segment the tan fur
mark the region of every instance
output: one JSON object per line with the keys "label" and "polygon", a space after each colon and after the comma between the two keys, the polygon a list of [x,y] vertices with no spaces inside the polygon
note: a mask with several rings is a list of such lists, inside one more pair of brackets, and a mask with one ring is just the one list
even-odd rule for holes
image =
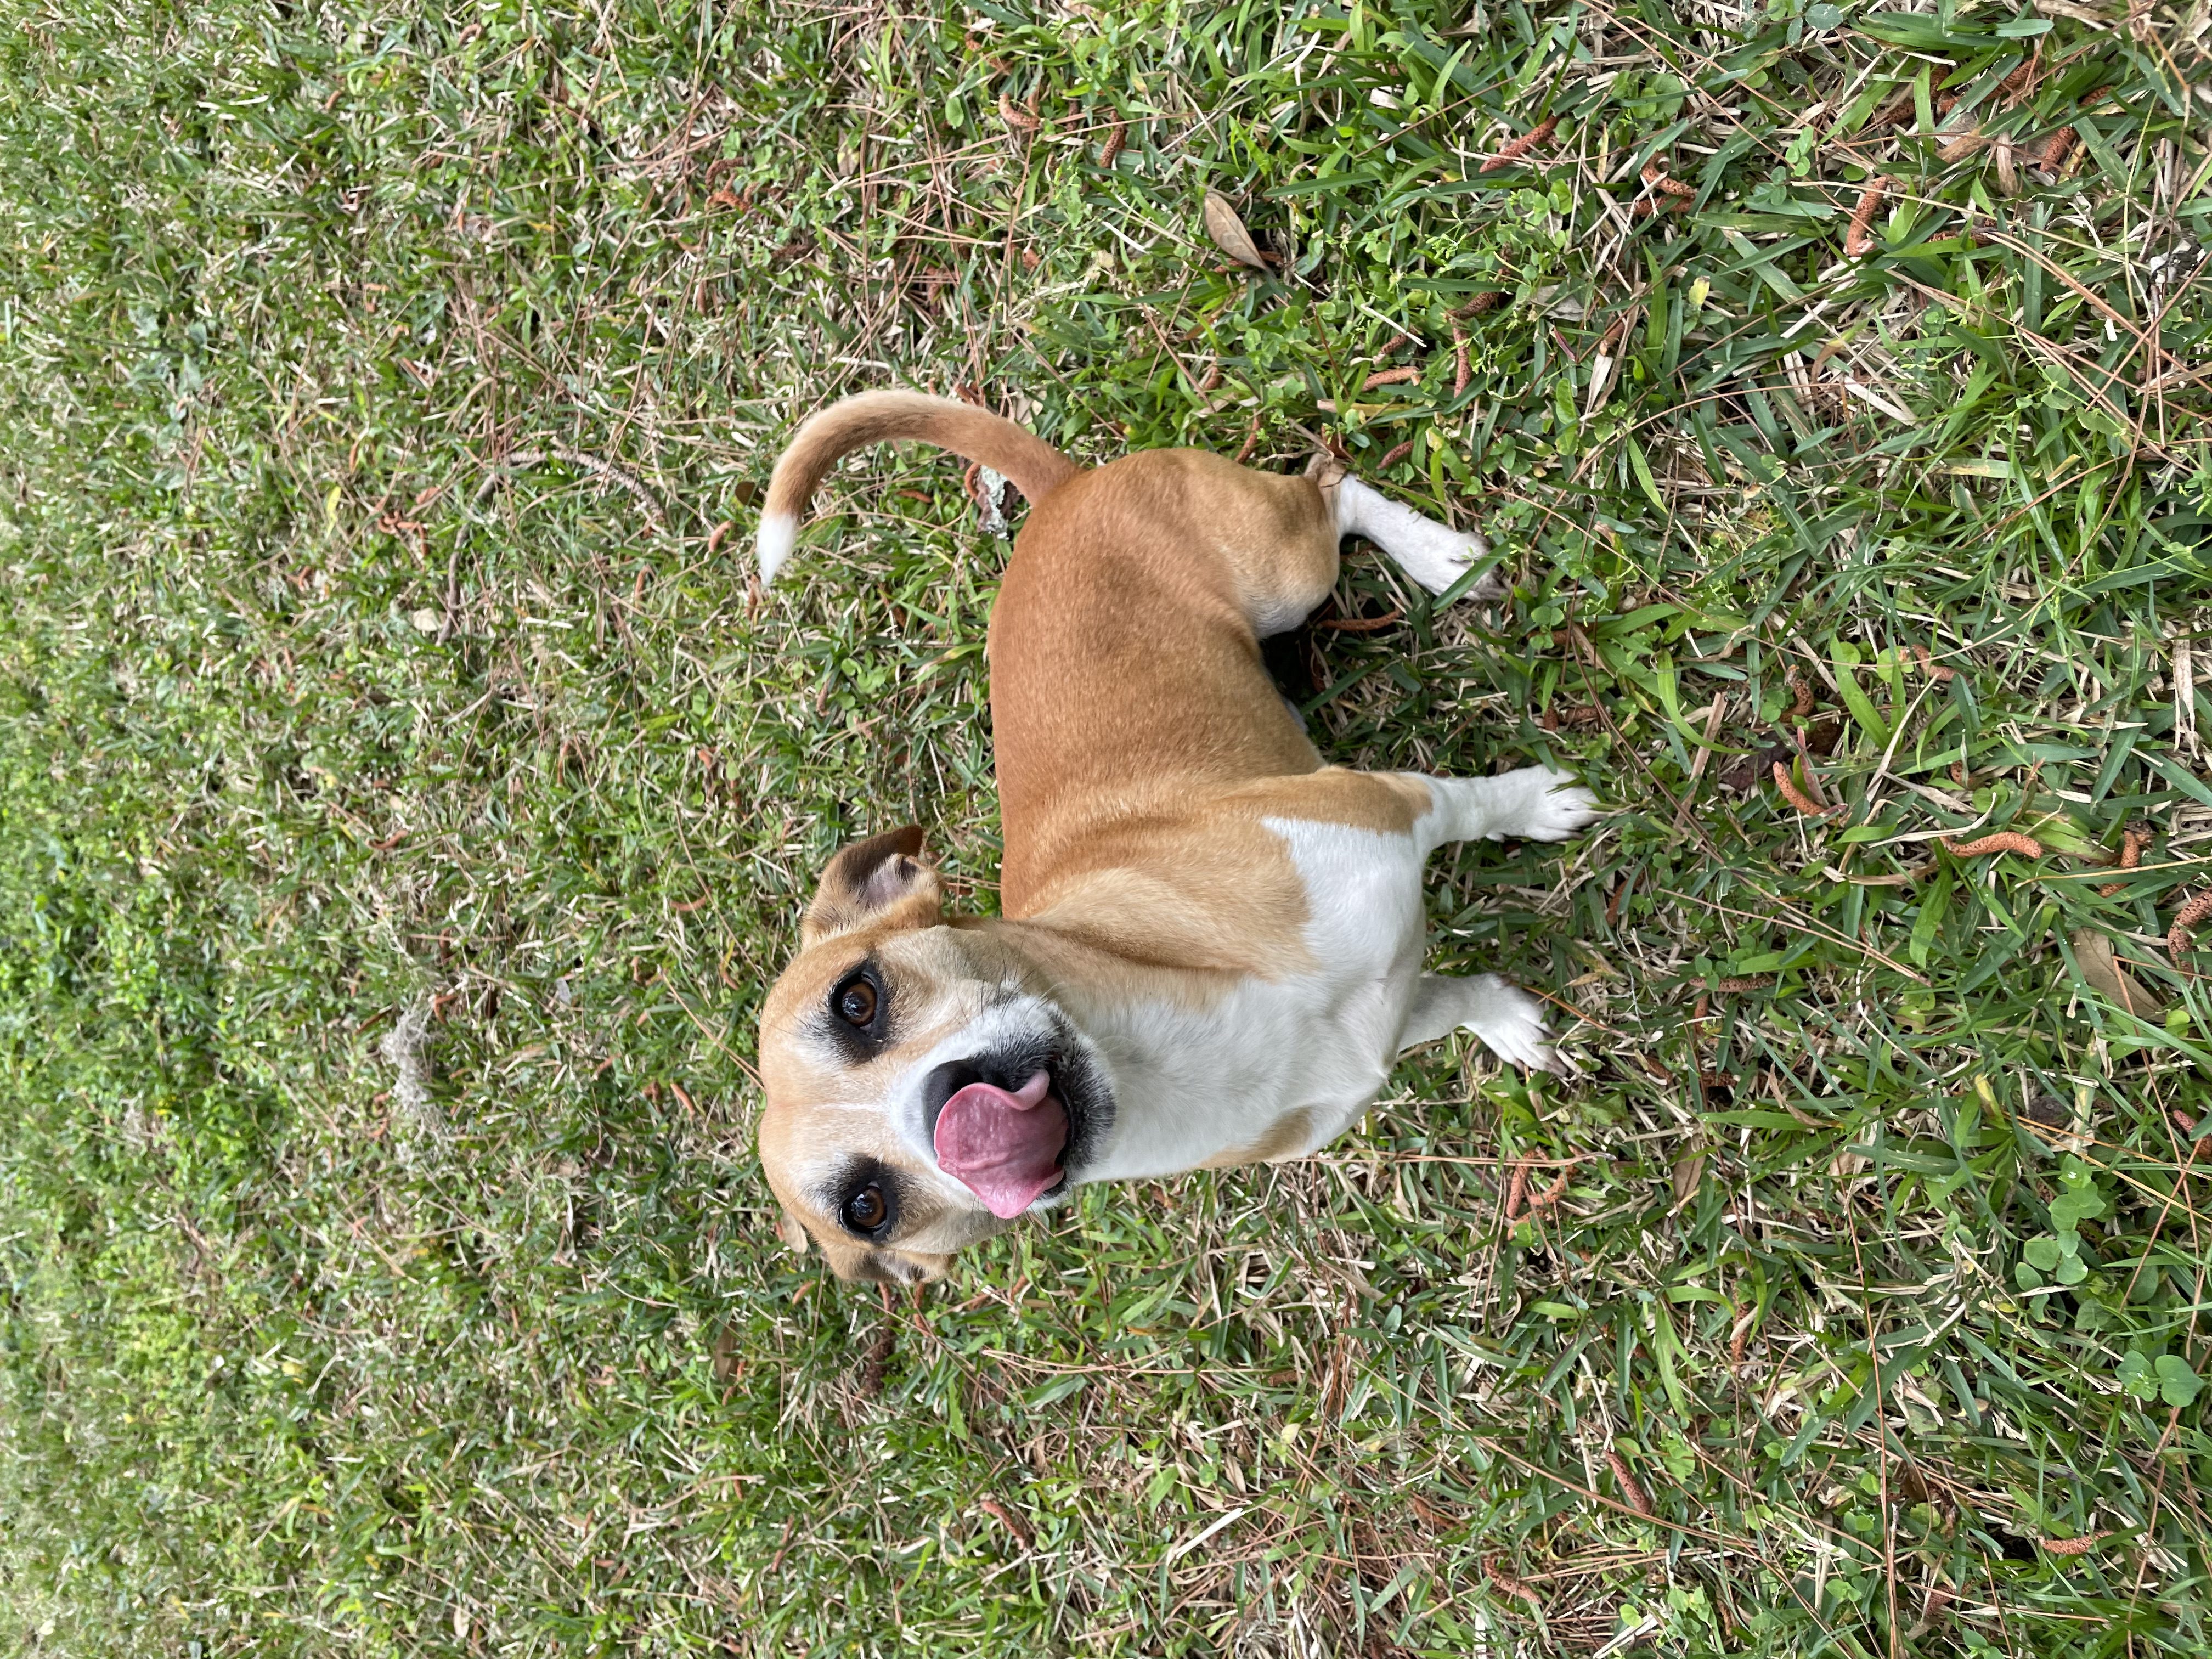
{"label": "tan fur", "polygon": [[1076,478],[1031,512],[1004,580],[989,633],[994,732],[1006,852],[1001,872],[1001,907],[1013,916],[1049,902],[1047,887],[1085,871],[1122,864],[1132,842],[1224,790],[1256,779],[1315,772],[1320,759],[1262,667],[1255,626],[1288,627],[1311,610],[1334,584],[1338,564],[1336,530],[1319,488],[1308,480],[1257,473],[1200,452],[1158,451],[1130,456]]}
{"label": "tan fur", "polygon": [[821,479],[841,457],[860,447],[894,440],[923,440],[990,467],[1012,481],[1030,502],[1039,502],[1077,473],[1075,464],[1031,433],[1000,416],[964,404],[900,389],[864,392],[823,410],[803,424],[774,469],[763,513],[799,520]]}

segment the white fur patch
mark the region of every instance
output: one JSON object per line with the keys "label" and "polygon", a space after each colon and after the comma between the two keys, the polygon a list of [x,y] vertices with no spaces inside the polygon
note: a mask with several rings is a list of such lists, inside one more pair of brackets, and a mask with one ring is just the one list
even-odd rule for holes
{"label": "white fur patch", "polygon": [[[1339,534],[1362,536],[1375,543],[1408,575],[1434,594],[1445,592],[1474,563],[1488,556],[1489,545],[1481,535],[1454,530],[1376,492],[1348,475],[1337,484],[1334,497]],[[1493,577],[1479,583],[1469,597],[1494,599],[1504,591]]]}
{"label": "white fur patch", "polygon": [[795,547],[799,526],[795,517],[785,513],[763,514],[757,536],[757,556],[760,577],[764,586],[770,584]]}

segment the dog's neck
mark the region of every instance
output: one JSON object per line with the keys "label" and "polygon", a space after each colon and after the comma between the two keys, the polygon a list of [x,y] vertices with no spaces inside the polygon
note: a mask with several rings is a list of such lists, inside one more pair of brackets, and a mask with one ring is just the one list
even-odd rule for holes
{"label": "dog's neck", "polygon": [[1342,1132],[1342,1114],[1312,1103],[1366,1100],[1385,1079],[1372,1050],[1322,1041],[1297,987],[1306,978],[1139,959],[1103,947],[1079,930],[1035,921],[1000,923],[1000,936],[1024,962],[1032,988],[1049,998],[1091,1043],[1115,1096],[1114,1126],[1079,1177],[1081,1182],[1163,1176],[1200,1167],[1229,1167],[1305,1152]]}

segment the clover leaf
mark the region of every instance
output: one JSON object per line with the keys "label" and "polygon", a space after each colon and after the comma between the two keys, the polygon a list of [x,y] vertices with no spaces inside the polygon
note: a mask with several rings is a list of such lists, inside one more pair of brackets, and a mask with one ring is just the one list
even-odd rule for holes
{"label": "clover leaf", "polygon": [[2203,1382],[2183,1358],[2173,1355],[2161,1355],[2154,1363],[2159,1382],[2159,1395],[2169,1407],[2185,1407],[2193,1402],[2203,1388]]}

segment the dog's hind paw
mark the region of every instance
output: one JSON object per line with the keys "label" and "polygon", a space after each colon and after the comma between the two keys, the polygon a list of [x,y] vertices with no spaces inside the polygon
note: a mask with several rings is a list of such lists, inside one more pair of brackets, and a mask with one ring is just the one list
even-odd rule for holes
{"label": "dog's hind paw", "polygon": [[1540,1000],[1495,975],[1483,975],[1473,983],[1479,990],[1463,1023],[1499,1058],[1530,1070],[1540,1070],[1563,1076],[1573,1076],[1573,1068],[1551,1045]]}

